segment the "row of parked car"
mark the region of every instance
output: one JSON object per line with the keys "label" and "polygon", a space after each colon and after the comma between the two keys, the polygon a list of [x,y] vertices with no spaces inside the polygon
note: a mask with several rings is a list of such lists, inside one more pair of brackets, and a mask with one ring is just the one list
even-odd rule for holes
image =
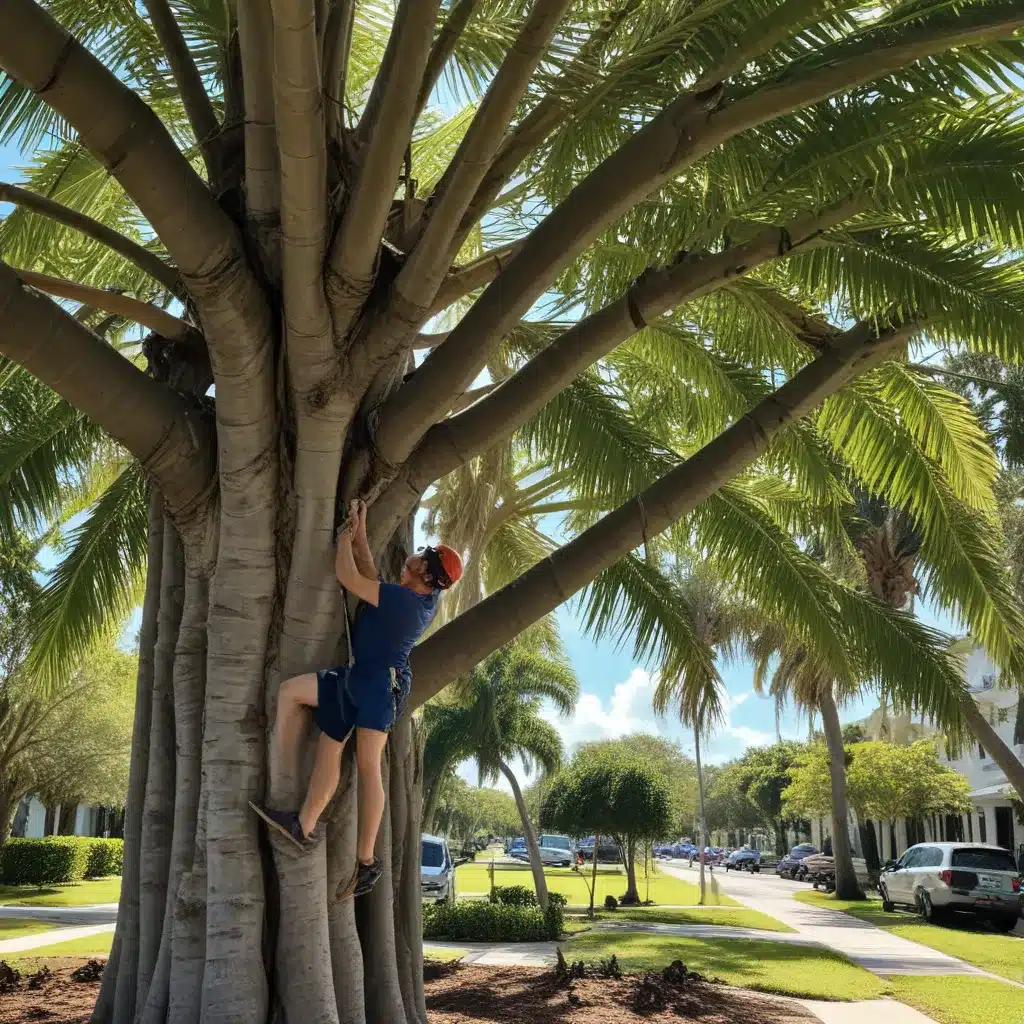
{"label": "row of parked car", "polygon": [[[538,838],[541,861],[546,866],[569,867],[579,854],[586,861],[593,861],[595,837],[582,838],[578,843],[563,835],[551,834],[541,834]],[[598,847],[598,863],[619,863],[621,859],[621,851],[618,845],[610,839],[602,838]],[[505,854],[512,858],[525,861],[529,859],[525,838],[519,837],[505,841]]]}

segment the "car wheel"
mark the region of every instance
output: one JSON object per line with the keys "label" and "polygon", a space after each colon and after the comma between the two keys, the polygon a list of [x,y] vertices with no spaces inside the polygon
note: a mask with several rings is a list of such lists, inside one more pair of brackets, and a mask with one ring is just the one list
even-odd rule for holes
{"label": "car wheel", "polygon": [[1003,917],[994,919],[992,923],[993,928],[998,932],[1005,934],[1012,932],[1015,928],[1019,919],[1016,915],[1010,916],[1008,915]]}
{"label": "car wheel", "polygon": [[799,880],[799,873],[798,869],[794,868],[790,873],[790,878],[795,881]]}
{"label": "car wheel", "polygon": [[895,905],[890,899],[887,891],[884,885],[880,885],[879,890],[882,900],[882,908],[884,913],[893,913],[895,910]]}
{"label": "car wheel", "polygon": [[761,867],[760,869],[760,865],[752,865],[751,869],[751,873],[760,873]]}
{"label": "car wheel", "polygon": [[919,890],[916,896],[916,902],[918,913],[922,920],[929,923],[934,923],[935,919],[935,910],[930,895],[924,890]]}

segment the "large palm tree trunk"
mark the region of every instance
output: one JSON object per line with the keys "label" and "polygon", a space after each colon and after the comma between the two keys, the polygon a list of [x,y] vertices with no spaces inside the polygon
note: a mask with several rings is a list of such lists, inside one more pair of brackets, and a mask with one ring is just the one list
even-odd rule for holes
{"label": "large palm tree trunk", "polygon": [[1011,749],[1000,737],[998,733],[985,716],[974,699],[966,694],[961,703],[966,720],[975,737],[986,753],[994,760],[1018,794],[1018,799],[1024,802],[1024,764],[1016,757]]}
{"label": "large palm tree trunk", "polygon": [[547,907],[548,895],[544,870],[536,835],[519,783],[511,769],[505,762],[499,762],[499,768],[511,787],[517,808],[520,814],[538,901],[543,909]]}
{"label": "large palm tree trunk", "polygon": [[830,688],[823,688],[819,698],[819,707],[822,717],[822,723],[828,749],[832,797],[832,832],[836,882],[836,896],[840,899],[856,900],[865,898],[856,876],[849,839],[848,824],[848,807],[845,776],[845,750],[837,706]]}

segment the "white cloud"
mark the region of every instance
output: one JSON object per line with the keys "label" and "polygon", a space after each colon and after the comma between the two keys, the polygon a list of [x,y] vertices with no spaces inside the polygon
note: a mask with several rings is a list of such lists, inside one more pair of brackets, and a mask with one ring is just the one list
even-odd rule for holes
{"label": "white cloud", "polygon": [[638,732],[659,734],[659,726],[652,709],[653,690],[656,684],[650,673],[641,668],[635,668],[628,679],[616,685],[607,705],[600,697],[592,693],[582,692],[573,715],[563,718],[553,709],[545,709],[544,716],[561,734],[567,753],[579,743],[614,738]]}

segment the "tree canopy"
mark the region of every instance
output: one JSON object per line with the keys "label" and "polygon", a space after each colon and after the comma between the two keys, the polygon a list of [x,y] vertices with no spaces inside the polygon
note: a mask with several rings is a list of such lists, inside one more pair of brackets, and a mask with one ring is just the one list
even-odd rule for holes
{"label": "tree canopy", "polygon": [[[846,773],[849,801],[861,819],[871,818],[892,821],[902,817],[911,818],[935,813],[960,812],[970,809],[970,785],[963,776],[939,761],[935,740],[921,740],[907,746],[878,740],[851,744],[847,749],[848,763]],[[791,771],[792,782],[782,794],[788,813],[809,817],[827,816],[831,810],[831,793],[827,750],[820,744],[809,747]]]}

